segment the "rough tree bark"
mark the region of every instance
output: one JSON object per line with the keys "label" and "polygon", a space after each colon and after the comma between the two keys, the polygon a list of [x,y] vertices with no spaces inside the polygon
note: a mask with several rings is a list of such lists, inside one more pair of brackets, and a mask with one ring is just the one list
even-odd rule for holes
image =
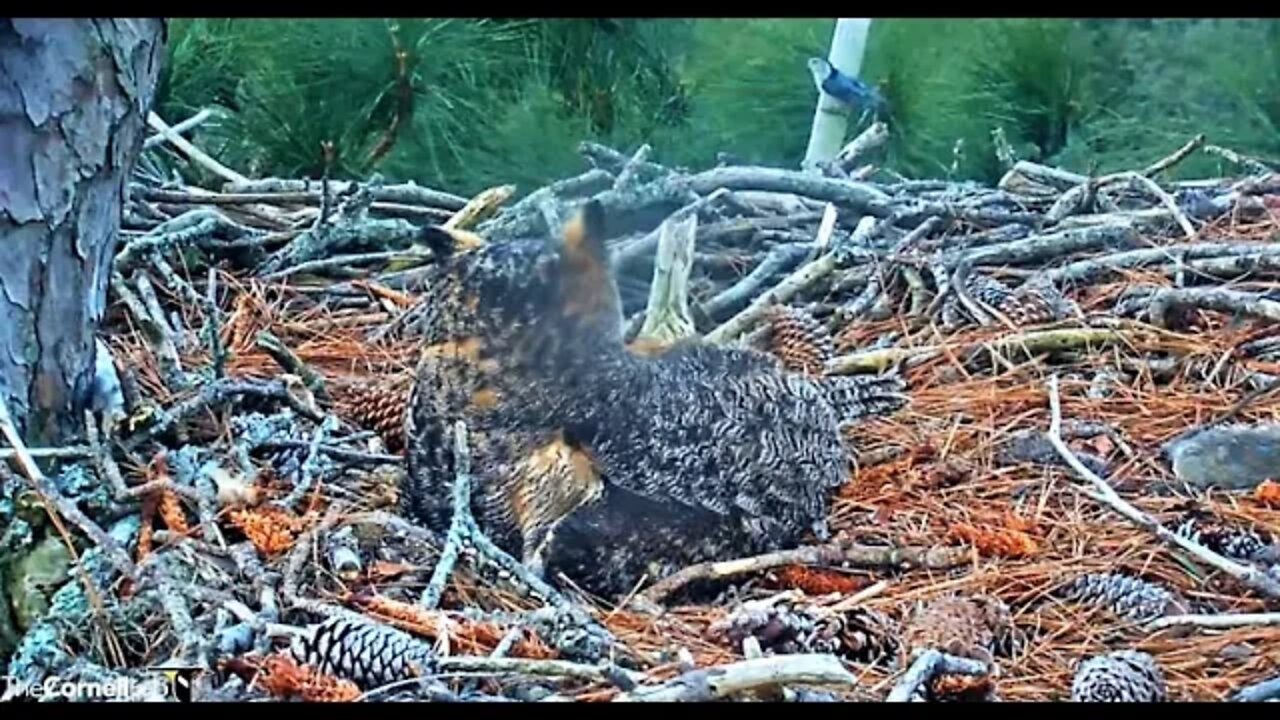
{"label": "rough tree bark", "polygon": [[129,176],[144,139],[146,116],[151,107],[168,33],[163,19],[34,19],[0,18],[0,394],[29,444],[51,444],[80,431],[89,401],[95,357],[95,333],[104,314],[110,265],[118,239],[118,228]]}

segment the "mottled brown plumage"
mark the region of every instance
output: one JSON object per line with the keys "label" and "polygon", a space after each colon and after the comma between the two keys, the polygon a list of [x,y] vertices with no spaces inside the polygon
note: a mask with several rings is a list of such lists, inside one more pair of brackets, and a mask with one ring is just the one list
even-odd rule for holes
{"label": "mottled brown plumage", "polygon": [[[454,466],[445,428],[462,419],[470,429],[473,460],[473,512],[482,529],[500,546],[555,576],[562,572],[586,590],[611,595],[626,593],[643,575],[660,576],[688,563],[796,545],[807,533],[824,534],[830,492],[845,481],[850,465],[839,440],[838,424],[901,407],[901,382],[893,378],[836,377],[822,383],[785,370],[774,358],[751,350],[708,346],[696,340],[680,342],[650,357],[629,350],[623,345],[620,303],[603,242],[603,216],[599,204],[589,202],[558,243],[535,239],[484,245],[438,265],[414,321],[424,346],[407,417],[408,479],[402,497],[405,511],[442,530],[448,525]],[[447,245],[448,231],[436,230],[434,244]]]}

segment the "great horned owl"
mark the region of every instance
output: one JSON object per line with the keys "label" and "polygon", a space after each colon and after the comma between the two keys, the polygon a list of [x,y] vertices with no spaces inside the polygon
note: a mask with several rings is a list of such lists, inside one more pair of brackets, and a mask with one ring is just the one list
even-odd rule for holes
{"label": "great horned owl", "polygon": [[[796,545],[808,531],[824,536],[830,491],[847,479],[849,464],[839,433],[841,423],[893,410],[905,403],[900,380],[890,377],[812,378],[790,372],[761,352],[684,341],[651,358],[626,351],[618,293],[605,250],[602,207],[590,201],[566,229],[560,242],[532,239],[485,245],[444,259],[427,282],[417,322],[424,344],[406,418],[408,475],[402,497],[405,512],[440,530],[448,526],[455,469],[447,428],[460,419],[471,429],[473,511],[482,530],[497,544],[542,571],[561,572],[586,590],[610,596],[627,592],[647,573],[651,580],[685,564]],[[451,231],[432,229],[429,240],[440,250],[451,246]]]}

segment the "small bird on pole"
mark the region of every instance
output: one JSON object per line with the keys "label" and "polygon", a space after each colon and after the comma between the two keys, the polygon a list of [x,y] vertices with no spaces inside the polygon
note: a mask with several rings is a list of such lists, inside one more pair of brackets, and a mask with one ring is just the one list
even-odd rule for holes
{"label": "small bird on pole", "polygon": [[[829,53],[825,60],[811,61],[809,65],[819,91],[807,147],[800,167],[809,172],[816,172],[822,163],[831,161],[839,152],[845,140],[851,105],[826,91],[822,86],[829,78],[833,79],[831,68],[838,68],[841,74],[852,78],[860,75],[872,20],[868,18],[837,18],[835,25]],[[839,95],[840,87],[832,85]]]}
{"label": "small bird on pole", "polygon": [[873,87],[840,71],[827,60],[820,57],[811,57],[807,64],[813,78],[815,86],[821,91],[851,109],[862,109],[862,117],[859,122],[869,113],[873,112],[878,116],[886,104],[882,95]]}

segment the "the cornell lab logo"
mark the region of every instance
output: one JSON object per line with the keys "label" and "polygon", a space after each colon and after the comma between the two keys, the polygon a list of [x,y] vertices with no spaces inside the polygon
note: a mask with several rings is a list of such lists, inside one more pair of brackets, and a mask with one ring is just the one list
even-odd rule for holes
{"label": "the cornell lab logo", "polygon": [[165,666],[151,669],[162,674],[167,682],[169,693],[176,701],[185,703],[192,701],[193,683],[199,672],[199,668],[191,667],[181,667]]}

